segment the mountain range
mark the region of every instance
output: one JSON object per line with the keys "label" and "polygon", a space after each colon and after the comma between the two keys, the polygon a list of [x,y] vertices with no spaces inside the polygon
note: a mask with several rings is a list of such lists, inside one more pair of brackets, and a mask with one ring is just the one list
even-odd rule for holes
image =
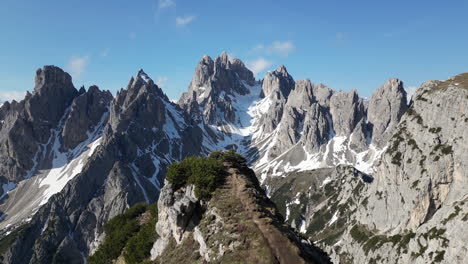
{"label": "mountain range", "polygon": [[[54,66],[46,66],[36,71],[34,91],[19,102],[5,102],[0,109],[0,231],[0,259],[6,263],[86,263],[86,258],[96,252],[105,237],[104,224],[138,202],[154,203],[167,188],[164,180],[169,164],[191,156],[205,156],[216,150],[232,149],[246,157],[249,166],[258,177],[259,182],[288,224],[311,239],[328,254],[334,263],[468,263],[464,226],[468,218],[467,166],[468,74],[461,74],[444,81],[428,81],[420,86],[409,102],[402,80],[393,79],[386,80],[368,99],[360,97],[356,91],[336,91],[324,85],[305,80],[294,80],[284,65],[268,73],[259,81],[240,59],[230,59],[226,52],[213,59],[205,54],[198,64],[188,89],[176,103],[172,102],[142,69],[115,96],[94,86],[76,89],[69,74]],[[203,242],[198,240],[200,255],[204,255]]]}

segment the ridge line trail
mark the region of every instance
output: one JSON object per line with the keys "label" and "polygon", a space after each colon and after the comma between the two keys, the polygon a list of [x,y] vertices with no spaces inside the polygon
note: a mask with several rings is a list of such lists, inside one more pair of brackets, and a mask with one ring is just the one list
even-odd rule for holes
{"label": "ridge line trail", "polygon": [[[246,177],[240,174],[238,169],[234,168],[228,168],[229,173],[226,178],[227,185],[230,186],[232,195],[234,199],[239,199],[245,210],[262,234],[278,263],[293,264],[307,263],[299,255],[300,251],[299,248],[288,239],[286,234],[282,234],[272,223],[272,219],[266,216],[262,212],[258,210],[258,204],[254,202],[256,198],[253,196],[254,194],[247,191],[251,188],[247,188],[247,181]],[[268,206],[265,210],[272,210]]]}

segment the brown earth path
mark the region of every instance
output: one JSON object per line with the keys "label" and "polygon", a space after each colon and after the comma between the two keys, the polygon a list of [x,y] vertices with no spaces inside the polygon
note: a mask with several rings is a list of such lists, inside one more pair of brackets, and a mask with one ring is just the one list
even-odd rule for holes
{"label": "brown earth path", "polygon": [[[247,187],[248,183],[245,175],[239,174],[239,170],[235,168],[229,168],[226,180],[227,185],[231,187],[233,198],[239,199],[247,212],[262,234],[269,246],[278,263],[291,264],[312,263],[305,260],[300,256],[300,250],[297,245],[290,241],[287,236],[271,223],[273,220],[265,215],[265,213],[258,210],[258,202],[252,192],[248,191],[253,189]],[[264,208],[267,210],[277,210],[274,208]]]}

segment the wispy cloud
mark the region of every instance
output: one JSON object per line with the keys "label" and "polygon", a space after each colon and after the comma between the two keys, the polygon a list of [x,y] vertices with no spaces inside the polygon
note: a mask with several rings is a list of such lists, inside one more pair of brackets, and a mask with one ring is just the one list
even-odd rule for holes
{"label": "wispy cloud", "polygon": [[191,15],[193,16],[176,17],[176,25],[179,26],[184,26],[194,21],[195,17],[195,16]]}
{"label": "wispy cloud", "polygon": [[169,79],[167,76],[158,76],[156,82],[156,83],[160,88],[164,88],[166,85]]}
{"label": "wispy cloud", "polygon": [[7,90],[5,91],[0,91],[0,102],[3,102],[8,101],[10,102],[14,100],[19,101],[25,98],[26,92],[22,91]]}
{"label": "wispy cloud", "polygon": [[66,68],[70,73],[73,78],[79,80],[81,79],[81,75],[84,73],[89,62],[89,56],[84,56],[80,57],[72,57],[68,63]]}
{"label": "wispy cloud", "polygon": [[286,41],[284,42],[276,41],[268,47],[268,52],[276,54],[282,56],[287,57],[289,54],[290,53],[295,50],[295,47],[292,41]]}
{"label": "wispy cloud", "polygon": [[257,53],[265,53],[269,55],[276,55],[284,57],[286,57],[292,52],[295,50],[295,46],[293,42],[291,41],[274,41],[274,42],[268,45],[260,44],[256,45],[255,47],[251,49],[250,53],[252,54]]}
{"label": "wispy cloud", "polygon": [[263,58],[259,58],[257,59],[252,61],[248,61],[246,62],[247,66],[256,76],[258,73],[263,71],[272,65],[272,62],[267,60]]}
{"label": "wispy cloud", "polygon": [[172,7],[177,5],[176,4],[174,0],[159,0],[158,3],[158,8],[161,9]]}

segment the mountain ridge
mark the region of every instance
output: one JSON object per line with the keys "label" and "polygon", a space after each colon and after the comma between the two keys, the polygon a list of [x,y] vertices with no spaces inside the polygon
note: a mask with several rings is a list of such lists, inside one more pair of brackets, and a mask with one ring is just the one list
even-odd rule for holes
{"label": "mountain ridge", "polygon": [[[142,69],[130,80],[126,89],[121,89],[115,97],[93,86],[87,90],[74,88],[70,78],[60,69],[48,66],[37,72],[37,90],[20,102],[5,103],[0,109],[0,116],[4,121],[0,129],[0,141],[6,142],[0,146],[0,169],[6,176],[0,177],[2,197],[0,206],[1,215],[2,242],[7,237],[14,241],[1,255],[7,263],[49,263],[56,255],[81,263],[76,257],[91,255],[102,241],[104,223],[130,206],[141,201],[152,202],[156,200],[163,185],[164,175],[169,164],[190,155],[205,155],[217,149],[234,149],[246,156],[268,194],[274,194],[273,186],[277,176],[340,165],[352,166],[363,172],[374,174],[381,164],[381,155],[391,167],[394,157],[388,158],[386,153],[393,147],[392,139],[402,118],[408,122],[418,124],[421,114],[408,118],[413,104],[420,104],[434,89],[428,84],[444,82],[429,82],[418,89],[408,109],[403,83],[396,79],[391,79],[374,92],[368,103],[359,97],[356,91],[335,91],[321,84],[314,84],[307,80],[294,81],[284,66],[267,74],[263,81],[258,81],[239,59],[230,60],[226,53],[213,60],[205,55],[196,68],[188,93],[182,95],[177,104],[172,103],[162,91]],[[61,110],[62,114],[26,110],[46,104],[50,98],[34,99],[57,88],[66,90],[60,104],[51,106]],[[31,235],[4,236],[25,222]],[[448,81],[450,86],[463,86],[462,76]],[[21,137],[35,138],[33,131],[42,131],[36,141],[21,141]],[[42,187],[35,185],[35,181],[43,182]],[[54,121],[44,125],[40,120]],[[381,190],[376,190],[373,195],[378,197]],[[25,203],[17,203],[19,196]],[[61,184],[50,189],[57,181]],[[424,109],[433,109],[428,104]],[[455,125],[447,122],[448,127]]]}

